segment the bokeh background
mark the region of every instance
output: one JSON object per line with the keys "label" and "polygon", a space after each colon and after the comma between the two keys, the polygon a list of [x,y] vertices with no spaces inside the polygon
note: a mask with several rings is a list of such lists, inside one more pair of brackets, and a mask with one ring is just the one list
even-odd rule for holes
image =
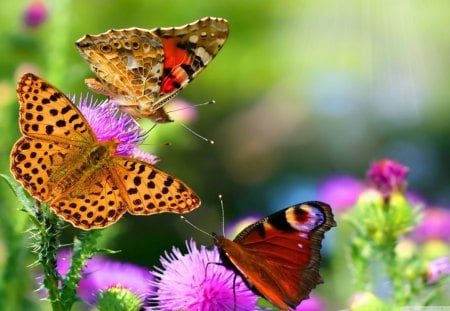
{"label": "bokeh background", "polygon": [[[369,163],[380,158],[391,158],[410,166],[409,187],[435,205],[450,207],[450,74],[450,2],[404,0],[392,1],[348,0],[225,1],[67,0],[40,1],[48,15],[40,26],[27,25],[24,13],[33,1],[0,1],[0,173],[9,174],[9,153],[14,142],[19,136],[15,85],[21,73],[32,70],[68,94],[87,93],[83,80],[93,75],[76,50],[73,42],[86,34],[97,34],[112,28],[140,27],[145,28],[179,26],[206,16],[226,17],[230,24],[230,37],[221,51],[208,67],[177,97],[195,105],[214,99],[217,104],[198,108],[196,120],[184,121],[195,131],[215,141],[214,145],[208,144],[184,129],[178,122],[158,126],[152,130],[144,148],[163,159],[158,166],[180,178],[197,191],[203,202],[202,207],[187,216],[190,220],[206,231],[221,232],[221,218],[218,195],[223,194],[226,220],[253,214],[264,215],[298,202],[315,199],[321,182],[333,174],[347,174],[363,178]],[[184,240],[193,237],[201,243],[212,244],[211,238],[198,232],[175,216],[167,214],[148,217],[127,216],[105,231],[105,246],[122,251],[113,257],[150,267],[158,263],[158,257],[173,245],[182,246]],[[18,202],[3,181],[0,187],[0,216],[14,218],[20,223],[27,220],[18,210]],[[68,228],[63,240],[70,244],[76,231]],[[151,129],[152,123],[143,119],[140,124],[146,129]],[[12,228],[0,228],[1,234],[5,237]]]}

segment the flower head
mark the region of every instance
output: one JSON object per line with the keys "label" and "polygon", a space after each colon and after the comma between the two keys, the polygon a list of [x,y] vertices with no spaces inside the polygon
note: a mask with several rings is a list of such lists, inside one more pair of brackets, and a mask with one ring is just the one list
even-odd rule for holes
{"label": "flower head", "polygon": [[25,10],[24,12],[23,19],[26,26],[31,27],[37,27],[47,20],[48,14],[47,8],[44,4],[42,0],[32,0]]}
{"label": "flower head", "polygon": [[399,163],[388,159],[384,159],[379,161],[372,164],[367,173],[367,177],[371,185],[375,188],[382,194],[384,198],[389,198],[392,192],[404,192],[406,188],[407,184],[406,178],[409,171],[409,168]]}
{"label": "flower head", "polygon": [[445,276],[446,276],[450,275],[450,263],[449,258],[448,256],[444,256],[436,259],[432,261],[428,264],[427,271],[427,283],[430,284],[436,283],[438,280]]}
{"label": "flower head", "polygon": [[201,246],[199,250],[193,240],[186,242],[187,250],[187,254],[182,254],[178,248],[173,247],[171,254],[167,252],[160,259],[163,268],[155,267],[153,271],[156,281],[152,282],[155,287],[151,294],[152,300],[159,306],[151,310],[174,310],[182,308],[189,310],[254,310],[258,297],[249,290],[240,277],[235,275],[233,271],[227,269],[220,264],[220,257],[217,248],[208,251],[205,246]]}
{"label": "flower head", "polygon": [[318,195],[318,199],[321,201],[328,202],[333,208],[333,210],[340,211],[344,211],[350,208],[355,205],[357,201],[359,196],[365,188],[364,183],[357,179],[351,176],[345,175],[335,175],[337,176],[332,176],[324,181],[320,186]]}
{"label": "flower head", "polygon": [[[116,139],[119,141],[116,152],[116,155],[130,156],[152,164],[154,164],[158,161],[158,157],[140,150],[137,146],[145,140],[146,136],[142,130],[132,117],[125,113],[121,113],[113,102],[107,100],[99,103],[90,97],[84,97],[79,100],[78,107],[91,126],[99,141],[106,141]],[[75,96],[71,100],[75,102]]]}

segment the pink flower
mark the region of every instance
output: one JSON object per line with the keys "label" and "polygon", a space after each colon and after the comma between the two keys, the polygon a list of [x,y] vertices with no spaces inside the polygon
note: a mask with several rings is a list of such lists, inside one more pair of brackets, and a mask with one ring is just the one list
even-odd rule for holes
{"label": "pink flower", "polygon": [[413,237],[416,241],[423,242],[430,240],[435,240],[450,241],[450,210],[447,209],[434,207],[435,208],[426,208],[424,211],[424,216],[422,222],[415,229],[412,234]]}
{"label": "pink flower", "polygon": [[372,164],[367,173],[367,177],[370,184],[382,194],[384,198],[389,198],[392,192],[396,191],[405,192],[407,184],[406,178],[409,171],[409,168],[399,163],[392,160],[387,159],[383,159]]}
{"label": "pink flower", "polygon": [[318,200],[329,203],[333,208],[333,210],[340,212],[344,211],[350,208],[355,205],[359,196],[363,191],[365,187],[364,183],[357,179],[351,176],[345,175],[336,175],[330,177],[323,182],[319,187]]}
{"label": "pink flower", "polygon": [[46,7],[43,2],[44,1],[36,0],[32,0],[26,9],[25,9],[23,17],[24,23],[29,27],[37,27],[47,20],[48,14],[47,8]]}
{"label": "pink flower", "polygon": [[[146,135],[132,117],[125,113],[121,113],[117,108],[115,104],[107,100],[99,103],[91,97],[80,98],[78,106],[83,115],[87,120],[94,131],[99,141],[106,141],[116,139],[119,141],[116,152],[116,155],[128,156],[136,158],[154,165],[158,161],[157,157],[141,150],[137,147],[145,140]],[[75,102],[76,98],[72,96],[72,101]]]}
{"label": "pink flower", "polygon": [[[127,289],[138,297],[144,302],[145,295],[152,289],[151,281],[154,279],[148,269],[138,266],[133,264],[110,260],[100,256],[95,256],[87,261],[86,265],[82,271],[83,278],[80,280],[77,295],[83,300],[90,304],[94,304],[98,296],[101,292],[109,289],[118,287]],[[71,265],[71,251],[66,248],[58,252],[57,265],[57,269],[61,276],[65,277]]]}
{"label": "pink flower", "polygon": [[310,294],[308,299],[302,301],[300,305],[296,307],[295,311],[325,311],[326,309],[323,302],[321,300],[318,296],[311,294]]}
{"label": "pink flower", "polygon": [[193,240],[186,242],[187,254],[182,254],[178,248],[173,247],[171,253],[166,252],[160,259],[163,268],[155,267],[152,272],[156,279],[152,283],[154,290],[150,293],[151,299],[157,306],[150,310],[196,310],[209,311],[220,310],[239,311],[255,310],[255,305],[258,297],[249,290],[240,277],[220,264],[220,256],[216,247],[209,251],[202,245],[199,250]]}
{"label": "pink flower", "polygon": [[449,258],[448,256],[444,256],[436,259],[432,261],[428,264],[427,271],[427,280],[428,284],[432,284],[436,282],[443,277],[446,276],[450,275],[450,263]]}
{"label": "pink flower", "polygon": [[197,117],[197,109],[195,106],[188,102],[183,100],[177,99],[176,99],[169,102],[166,108],[166,110],[170,115],[171,118],[177,121],[179,121],[187,123],[194,121]]}

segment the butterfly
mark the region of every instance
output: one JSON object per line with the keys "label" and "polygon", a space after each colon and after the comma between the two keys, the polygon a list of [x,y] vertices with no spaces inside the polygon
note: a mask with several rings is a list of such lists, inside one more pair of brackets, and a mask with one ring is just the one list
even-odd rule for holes
{"label": "butterfly", "polygon": [[226,267],[235,271],[247,284],[254,293],[263,297],[282,310],[289,310],[299,305],[302,300],[308,298],[310,291],[318,284],[323,282],[319,272],[321,256],[320,251],[324,233],[332,227],[336,226],[331,209],[328,204],[316,201],[311,201],[295,205],[279,211],[257,222],[250,225],[240,232],[233,241],[221,236],[214,235],[214,243],[218,248],[223,263]]}
{"label": "butterfly", "polygon": [[13,175],[32,196],[42,202],[47,202],[53,211],[74,226],[86,230],[106,227],[116,222],[126,211],[135,215],[147,215],[166,212],[181,213],[189,212],[200,205],[200,199],[191,189],[178,179],[141,160],[115,154],[118,144],[118,139],[99,141],[89,123],[74,104],[60,91],[42,79],[29,73],[22,76],[16,87],[20,104],[19,119],[20,130],[23,135],[15,144],[11,153],[11,171]]}
{"label": "butterfly", "polygon": [[227,39],[229,30],[228,23],[224,18],[206,17],[181,27],[157,28],[148,30],[139,28],[113,29],[97,35],[86,35],[75,42],[77,48],[82,57],[86,60],[97,77],[84,80],[88,87],[94,92],[108,96],[113,99],[120,109],[136,118],[148,118],[157,123],[166,123],[172,121],[163,106],[199,74],[217,54]]}

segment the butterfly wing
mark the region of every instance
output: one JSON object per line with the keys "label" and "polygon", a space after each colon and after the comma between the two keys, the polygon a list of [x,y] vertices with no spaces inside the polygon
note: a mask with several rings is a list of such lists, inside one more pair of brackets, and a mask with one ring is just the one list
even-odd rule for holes
{"label": "butterfly wing", "polygon": [[17,90],[20,105],[19,114],[20,129],[24,136],[17,141],[11,152],[11,171],[13,175],[30,193],[34,197],[41,201],[46,202],[54,197],[57,192],[56,183],[64,177],[64,167],[79,156],[85,146],[93,143],[96,139],[87,121],[69,99],[57,89],[35,75],[29,73],[22,76],[18,83]]}
{"label": "butterfly wing", "polygon": [[18,83],[17,92],[20,104],[20,108],[19,113],[20,117],[19,121],[21,132],[26,136],[53,142],[59,142],[76,146],[83,146],[89,143],[96,141],[96,137],[88,123],[76,106],[60,91],[42,79],[28,72],[22,76]]}
{"label": "butterfly wing", "polygon": [[176,178],[162,171],[147,163],[133,158],[121,157],[114,157],[114,168],[110,171],[122,192],[125,200],[129,213],[137,215],[146,215],[165,212],[180,213],[186,213],[200,206],[200,198],[185,184]]}
{"label": "butterfly wing", "polygon": [[264,297],[283,310],[296,307],[302,300],[307,298],[311,290],[318,284],[322,282],[319,272],[320,264],[320,253],[321,243],[325,232],[335,225],[331,209],[327,204],[319,202],[308,202],[296,205],[275,213],[264,219],[246,228],[232,241],[220,237],[216,243],[221,249],[225,262],[230,262],[233,268],[245,278],[254,291]]}
{"label": "butterfly wing", "polygon": [[163,73],[164,51],[162,44],[158,37],[148,30],[138,28],[118,29],[113,29],[98,35],[86,35],[75,42],[76,46],[80,54],[89,64],[98,79],[87,79],[86,83],[94,92],[113,97],[119,107],[133,107],[138,110],[151,109],[150,105],[158,99],[160,92],[161,78]]}
{"label": "butterfly wing", "polygon": [[151,107],[155,110],[162,107],[166,102],[182,89],[206,67],[217,54],[224,44],[228,36],[229,29],[228,23],[225,19],[212,17],[207,17],[181,27],[161,28],[150,30],[159,37],[163,45],[165,58],[164,65],[164,70],[161,85],[161,97]]}

